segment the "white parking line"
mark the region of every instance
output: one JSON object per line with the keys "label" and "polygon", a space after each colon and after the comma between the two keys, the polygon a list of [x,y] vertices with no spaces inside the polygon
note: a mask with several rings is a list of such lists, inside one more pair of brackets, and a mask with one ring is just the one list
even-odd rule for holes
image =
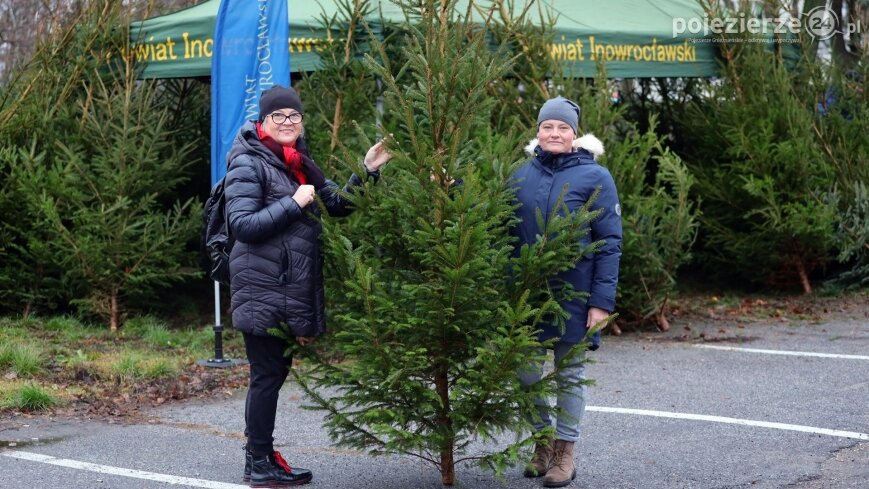
{"label": "white parking line", "polygon": [[587,406],[586,410],[597,412],[640,415],[675,419],[683,419],[751,426],[801,432],[861,440],[869,440],[869,434],[864,433],[836,430],[807,426],[724,417],[673,412],[593,406]]}
{"label": "white parking line", "polygon": [[248,486],[183,477],[115,467],[53,457],[36,453],[21,451],[0,450],[0,455],[13,458],[43,463],[87,471],[128,477],[185,486],[209,489],[247,489]]}
{"label": "white parking line", "polygon": [[816,357],[825,358],[846,359],[869,360],[869,356],[858,355],[836,354],[797,351],[775,350],[744,348],[724,346],[699,344],[693,346],[700,348],[712,349],[730,351],[735,351],[766,354],[793,356]]}

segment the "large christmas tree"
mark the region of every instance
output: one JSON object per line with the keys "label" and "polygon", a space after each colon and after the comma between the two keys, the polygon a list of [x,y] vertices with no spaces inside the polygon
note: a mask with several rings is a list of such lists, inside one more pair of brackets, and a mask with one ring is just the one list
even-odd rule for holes
{"label": "large christmas tree", "polygon": [[580,248],[580,237],[593,214],[583,211],[570,215],[565,211],[539,216],[546,230],[535,244],[518,249],[509,229],[514,223],[514,200],[509,179],[517,164],[517,138],[491,132],[490,115],[498,100],[491,95],[511,63],[506,49],[493,49],[487,9],[466,1],[467,9],[456,11],[456,0],[429,0],[405,5],[408,21],[400,28],[406,44],[399,56],[387,55],[382,46],[377,57],[368,58],[368,66],[384,83],[386,141],[394,157],[380,181],[350,196],[358,210],[351,225],[326,220],[327,272],[342,282],[328,291],[334,332],[326,338],[330,351],[347,359],[341,363],[325,361],[310,350],[297,351],[309,359],[298,378],[317,408],[327,411],[326,426],[338,444],[379,453],[399,453],[417,456],[437,466],[446,485],[455,483],[455,464],[470,460],[498,470],[518,461],[523,449],[535,441],[529,435],[512,438],[516,443],[488,451],[470,443],[491,441],[503,433],[528,433],[527,415],[534,412],[533,397],[554,395],[557,370],[529,389],[520,387],[516,373],[536,359],[540,346],[534,333],[541,321],[559,321],[565,318],[557,300],[575,292],[546,278],[570,267],[588,250]]}

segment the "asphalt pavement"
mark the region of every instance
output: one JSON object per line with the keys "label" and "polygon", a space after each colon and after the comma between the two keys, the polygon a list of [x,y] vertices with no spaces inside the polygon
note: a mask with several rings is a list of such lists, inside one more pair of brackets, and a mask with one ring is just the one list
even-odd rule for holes
{"label": "asphalt pavement", "polygon": [[[577,453],[578,476],[571,488],[869,488],[869,318],[864,314],[812,324],[774,321],[739,326],[720,321],[691,326],[690,332],[677,323],[669,334],[634,334],[606,338],[587,371],[597,384],[589,389],[588,408]],[[244,392],[229,400],[215,403],[191,402],[154,409],[142,424],[127,425],[44,418],[6,420],[0,435],[0,488],[81,489],[197,487],[226,489],[241,488]],[[276,430],[276,446],[291,464],[314,471],[311,488],[358,489],[440,488],[440,478],[435,469],[408,455],[373,457],[361,452],[333,447],[321,424],[321,413],[300,409],[302,393],[289,381],[282,392]],[[522,478],[521,467],[510,469],[502,479],[472,466],[459,466],[457,488],[538,488],[541,480]]]}

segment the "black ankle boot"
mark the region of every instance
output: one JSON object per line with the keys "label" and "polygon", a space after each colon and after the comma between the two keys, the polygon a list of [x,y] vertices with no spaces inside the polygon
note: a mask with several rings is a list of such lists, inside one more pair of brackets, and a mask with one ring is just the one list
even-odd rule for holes
{"label": "black ankle boot", "polygon": [[249,483],[250,487],[262,487],[275,488],[292,486],[306,484],[312,480],[312,473],[308,469],[291,468],[282,457],[279,452],[274,451],[272,455],[261,456],[251,455],[251,466]]}
{"label": "black ankle boot", "polygon": [[252,453],[245,444],[244,448],[245,454],[245,463],[244,468],[243,477],[242,481],[246,483],[250,481]]}

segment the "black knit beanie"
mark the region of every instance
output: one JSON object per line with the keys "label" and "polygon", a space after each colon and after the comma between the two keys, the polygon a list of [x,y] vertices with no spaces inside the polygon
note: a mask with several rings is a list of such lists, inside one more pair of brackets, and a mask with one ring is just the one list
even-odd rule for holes
{"label": "black knit beanie", "polygon": [[259,104],[260,112],[259,121],[262,122],[267,115],[277,110],[289,108],[294,109],[300,113],[304,113],[301,101],[296,91],[292,88],[284,87],[280,85],[274,85],[273,87],[262,92]]}

